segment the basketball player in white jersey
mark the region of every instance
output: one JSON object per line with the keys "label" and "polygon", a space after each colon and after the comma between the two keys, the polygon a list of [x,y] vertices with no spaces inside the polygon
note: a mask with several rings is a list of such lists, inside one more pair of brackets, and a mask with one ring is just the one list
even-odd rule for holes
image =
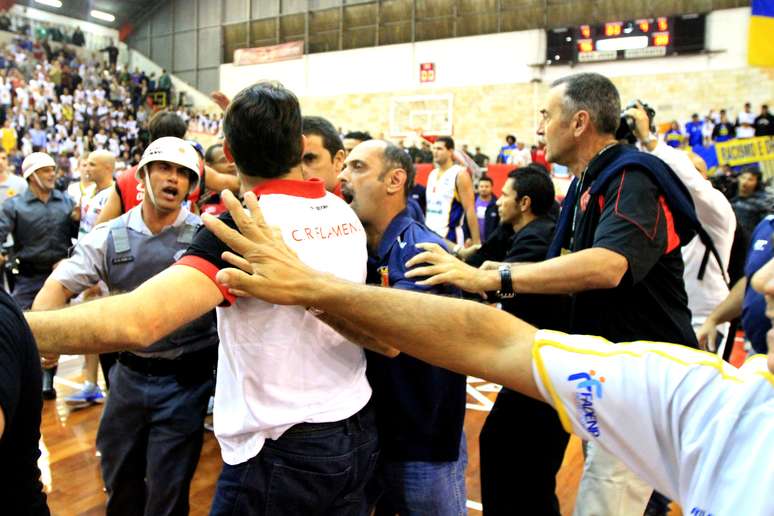
{"label": "basketball player in white jersey", "polygon": [[[429,175],[427,185],[426,198],[427,204],[425,225],[438,234],[461,247],[465,242],[466,235],[472,239],[473,244],[480,244],[480,235],[475,208],[475,198],[472,179],[466,168],[453,162],[454,140],[450,137],[444,136],[437,139],[432,148],[434,162],[437,166]],[[468,233],[463,232],[463,223],[467,223]]]}

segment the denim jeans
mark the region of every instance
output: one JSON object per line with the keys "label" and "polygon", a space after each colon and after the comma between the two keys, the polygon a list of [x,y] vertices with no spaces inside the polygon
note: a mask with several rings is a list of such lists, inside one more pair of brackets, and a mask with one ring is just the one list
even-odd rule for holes
{"label": "denim jeans", "polygon": [[174,376],[145,376],[118,362],[110,371],[111,387],[99,426],[96,443],[101,456],[101,469],[108,496],[106,514],[110,516],[137,515],[137,516],[188,515],[190,483],[199,460],[203,439],[203,425],[212,384],[211,378],[196,384],[181,386]]}
{"label": "denim jeans", "polygon": [[364,488],[378,460],[378,442],[373,411],[370,403],[358,413],[343,421],[332,423],[297,424],[276,440],[267,439],[261,451],[252,459],[237,465],[224,464],[217,486],[211,512],[214,516],[239,515],[267,515],[310,516],[315,515],[358,516],[365,514],[366,504]]}
{"label": "denim jeans", "polygon": [[466,502],[465,472],[467,461],[466,435],[462,432],[458,460],[448,462],[434,462],[412,461],[401,462],[381,461],[369,486],[369,497],[373,497],[371,505],[376,507],[375,516],[388,515],[412,516],[418,515],[458,516],[467,514]]}

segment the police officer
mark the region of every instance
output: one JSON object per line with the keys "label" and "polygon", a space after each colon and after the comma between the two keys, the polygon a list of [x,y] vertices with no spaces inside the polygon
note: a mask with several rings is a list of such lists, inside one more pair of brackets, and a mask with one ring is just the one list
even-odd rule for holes
{"label": "police officer", "polygon": [[[212,374],[218,342],[213,311],[208,313],[141,351],[119,353],[118,363],[110,372],[111,392],[104,410],[97,436],[97,447],[101,454],[101,469],[108,494],[107,515],[141,514],[187,514],[190,482],[199,459],[203,436],[203,423],[212,386]],[[198,184],[199,157],[192,146],[180,138],[164,137],[150,144],[138,166],[137,176],[147,192],[141,204],[111,222],[97,226],[79,241],[72,257],[62,263],[47,281],[35,301],[34,309],[50,309],[64,306],[69,299],[102,280],[112,293],[130,291],[173,263],[186,249],[201,221],[182,205],[191,189]]]}
{"label": "police officer", "polygon": [[[23,178],[28,182],[28,190],[4,202],[0,214],[0,242],[4,242],[10,234],[13,238],[13,256],[18,262],[18,273],[16,277],[12,296],[23,310],[30,309],[34,298],[53,269],[54,264],[66,257],[73,237],[77,236],[79,216],[71,199],[65,194],[55,188],[56,164],[48,154],[37,152],[27,155],[22,164]],[[43,381],[43,395],[46,400],[57,397],[52,383],[56,368],[44,370]]]}

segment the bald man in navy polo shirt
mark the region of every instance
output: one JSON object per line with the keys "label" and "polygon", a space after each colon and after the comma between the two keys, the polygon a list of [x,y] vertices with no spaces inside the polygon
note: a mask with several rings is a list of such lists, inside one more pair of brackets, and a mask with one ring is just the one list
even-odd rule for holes
{"label": "bald man in navy polo shirt", "polygon": [[[464,376],[402,354],[393,358],[369,351],[367,375],[373,389],[381,451],[380,462],[367,490],[370,505],[377,507],[377,514],[402,514],[427,513],[455,516],[466,512],[465,480],[466,448],[463,429],[466,395],[466,380]],[[406,262],[421,251],[415,244],[430,241],[444,246],[443,240],[429,229],[412,219],[407,209],[407,198],[414,181],[414,170],[409,156],[397,146],[381,140],[371,140],[359,144],[348,156],[345,168],[339,177],[343,184],[344,196],[353,198],[351,205],[366,230],[369,252],[368,283],[402,289],[445,295],[459,295],[458,290],[447,286],[429,287],[417,285],[416,280],[405,278]]]}

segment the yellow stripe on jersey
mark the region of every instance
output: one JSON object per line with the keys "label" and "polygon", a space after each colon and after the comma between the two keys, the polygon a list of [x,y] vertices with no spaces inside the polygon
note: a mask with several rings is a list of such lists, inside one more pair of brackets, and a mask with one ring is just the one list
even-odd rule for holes
{"label": "yellow stripe on jersey", "polygon": [[[572,432],[570,420],[551,380],[540,352],[543,347],[553,347],[575,354],[597,356],[606,358],[623,355],[640,358],[647,354],[654,354],[684,366],[706,366],[715,369],[723,379],[742,384],[745,380],[739,376],[739,370],[726,363],[717,355],[680,345],[650,341],[627,342],[614,344],[601,337],[581,335],[570,335],[560,332],[548,330],[540,330],[536,334],[532,350],[533,359],[542,383],[552,399],[562,424],[566,431]],[[774,385],[774,375],[766,370],[753,373],[763,376]],[[595,344],[604,346],[605,349],[593,348]]]}

